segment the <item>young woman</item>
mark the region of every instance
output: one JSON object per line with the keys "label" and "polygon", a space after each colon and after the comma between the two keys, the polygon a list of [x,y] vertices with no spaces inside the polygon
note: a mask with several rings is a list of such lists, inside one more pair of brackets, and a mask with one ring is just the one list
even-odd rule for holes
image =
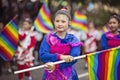
{"label": "young woman", "polygon": [[[36,42],[35,33],[33,32],[32,21],[30,18],[25,18],[23,22],[22,30],[21,28],[19,31],[19,40],[20,40],[18,48],[16,54],[17,58],[18,70],[20,70],[28,68],[32,66],[33,66],[33,62],[32,61],[34,60],[33,53],[34,48],[36,44]],[[32,80],[32,78],[29,71],[27,72],[25,72],[25,76],[29,77],[28,78],[28,80]],[[24,73],[19,73],[18,76],[19,80],[23,80],[24,78]]]}
{"label": "young woman", "polygon": [[[47,35],[46,35],[41,44],[39,52],[41,61],[44,61],[42,62],[46,63],[46,67],[44,71],[44,73],[43,80],[78,80],[78,77],[76,72],[73,66],[77,61],[78,60],[74,60],[73,57],[79,56],[80,52],[80,47],[81,43],[79,41],[74,35],[70,34],[69,34],[66,32],[68,28],[68,27],[70,24],[71,17],[67,9],[60,9],[62,10],[58,10],[55,15],[54,19],[55,33],[51,33]],[[60,60],[64,60],[67,62],[60,64],[56,65],[52,65],[54,64],[52,63]]]}
{"label": "young woman", "polygon": [[101,40],[101,46],[102,50],[103,50],[115,47],[120,46],[120,32],[118,31],[120,24],[120,16],[119,16],[116,14],[115,14],[111,16],[108,23],[109,29],[110,31],[103,34]]}

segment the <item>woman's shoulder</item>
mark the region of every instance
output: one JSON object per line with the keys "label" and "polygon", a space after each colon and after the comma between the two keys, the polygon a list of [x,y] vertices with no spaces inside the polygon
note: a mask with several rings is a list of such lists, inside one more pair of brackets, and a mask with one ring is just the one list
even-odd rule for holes
{"label": "woman's shoulder", "polygon": [[120,33],[118,34],[114,34],[110,32],[107,32],[105,33],[101,36],[108,38],[113,38],[120,37]]}
{"label": "woman's shoulder", "polygon": [[78,40],[80,39],[76,39],[78,38],[73,34],[67,34],[67,40],[73,47],[76,46],[82,46],[84,44]]}
{"label": "woman's shoulder", "polygon": [[102,36],[106,36],[110,34],[110,32],[106,32],[102,34]]}
{"label": "woman's shoulder", "polygon": [[69,34],[67,33],[66,39],[69,39],[71,41],[75,41],[73,40],[79,41],[79,39],[77,39],[77,38],[74,34],[70,34],[69,32]]}

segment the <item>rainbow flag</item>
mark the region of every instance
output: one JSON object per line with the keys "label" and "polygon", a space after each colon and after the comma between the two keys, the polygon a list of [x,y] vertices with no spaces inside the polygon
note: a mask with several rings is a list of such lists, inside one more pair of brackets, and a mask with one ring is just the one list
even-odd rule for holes
{"label": "rainbow flag", "polygon": [[74,13],[73,21],[72,19],[71,26],[72,28],[84,31],[86,32],[88,30],[87,25],[87,16],[83,14],[78,10]]}
{"label": "rainbow flag", "polygon": [[48,0],[45,0],[45,1],[39,11],[38,15],[35,20],[34,23],[35,28],[39,31],[43,33],[48,33],[53,30],[53,25],[51,21],[51,17],[49,8],[48,7]]}
{"label": "rainbow flag", "polygon": [[89,79],[90,80],[120,80],[120,46],[119,48],[115,48],[105,51],[104,51],[100,53],[95,53],[94,55],[90,54],[87,56],[88,62]]}
{"label": "rainbow flag", "polygon": [[18,42],[18,28],[15,22],[16,17],[14,18],[5,26],[0,34],[0,55],[3,59],[7,61],[12,60],[15,52],[17,48]]}
{"label": "rainbow flag", "polygon": [[109,29],[108,25],[106,25],[102,27],[102,32],[104,33],[109,31]]}

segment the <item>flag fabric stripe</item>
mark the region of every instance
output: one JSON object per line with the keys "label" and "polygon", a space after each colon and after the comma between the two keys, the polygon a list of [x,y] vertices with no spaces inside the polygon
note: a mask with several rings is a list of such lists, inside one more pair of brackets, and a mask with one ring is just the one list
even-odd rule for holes
{"label": "flag fabric stripe", "polygon": [[[40,31],[44,31],[44,33],[48,33],[49,31],[49,30],[45,28],[47,27],[42,27],[44,24],[40,22],[39,18],[37,18],[34,25],[37,30]],[[38,25],[40,26],[37,26]],[[40,27],[41,27],[41,28],[40,29]]]}
{"label": "flag fabric stripe", "polygon": [[[76,29],[84,31],[87,31],[87,29],[85,25],[84,24],[80,24],[74,21],[74,23],[72,20],[71,24],[72,26],[71,27]],[[73,27],[73,26],[74,26],[75,27]],[[80,26],[80,27],[79,28],[79,26]]]}
{"label": "flag fabric stripe", "polygon": [[8,57],[6,58],[12,59],[12,52],[6,47],[4,46],[6,45],[1,44],[1,50],[2,54],[5,54],[2,56]]}
{"label": "flag fabric stripe", "polygon": [[109,57],[109,52],[107,50],[106,54],[104,53],[102,54],[105,54],[105,58],[108,60],[105,60],[105,66],[106,66],[104,74],[105,74],[105,80],[107,80],[108,69],[107,71],[108,67],[108,63],[107,65]]}
{"label": "flag fabric stripe", "polygon": [[14,32],[13,28],[10,28],[13,26],[9,27],[11,25],[8,26],[7,24],[6,28],[7,26],[6,31],[10,32],[13,37],[14,35],[15,40],[17,38],[17,34],[14,34]]}
{"label": "flag fabric stripe", "polygon": [[[96,60],[94,60],[94,63],[97,63],[95,65],[97,66],[94,66],[95,73],[97,73],[98,61]],[[98,55],[94,55],[96,56],[94,59],[98,58]],[[95,76],[96,76],[96,75],[95,74]],[[97,77],[96,78],[97,80]]]}
{"label": "flag fabric stripe", "polygon": [[8,61],[13,59],[13,57],[17,48],[19,38],[18,40],[18,28],[14,20],[17,18],[15,17],[5,26],[0,34],[0,55],[3,59]]}
{"label": "flag fabric stripe", "polygon": [[6,39],[2,40],[4,39],[0,39],[2,41],[1,46],[3,46],[3,47],[7,49],[5,50],[10,50],[8,51],[12,53],[10,54],[14,54],[11,52],[15,51],[12,49],[12,47],[8,42],[4,41]]}
{"label": "flag fabric stripe", "polygon": [[[115,68],[114,72],[115,72],[114,76],[115,80],[119,80],[120,78],[120,61],[119,63],[120,59],[120,48],[118,51],[118,56],[116,58],[115,67],[113,68]],[[118,79],[118,77],[119,77],[119,78]]]}
{"label": "flag fabric stripe", "polygon": [[[16,49],[16,48],[14,44],[12,44],[7,38],[6,36],[2,36],[2,38],[0,38],[1,41],[6,43],[6,44],[8,44],[8,46],[10,45],[13,49]],[[5,41],[7,41],[5,42]],[[7,42],[7,43],[6,42]]]}
{"label": "flag fabric stripe", "polygon": [[34,25],[36,29],[37,30],[43,33],[48,33],[52,31],[53,29],[53,25],[51,21],[51,17],[49,8],[48,7],[48,0],[45,0],[42,6],[39,11],[38,15],[35,20],[34,23]]}
{"label": "flag fabric stripe", "polygon": [[120,80],[120,46],[119,49],[114,48],[110,50],[98,53],[96,53],[93,55],[88,54],[87,56],[88,62],[89,79],[92,80]]}
{"label": "flag fabric stripe", "polygon": [[88,30],[87,25],[87,16],[83,14],[78,10],[76,11],[75,11],[73,19],[71,23],[71,27],[75,29],[82,30],[86,32]]}
{"label": "flag fabric stripe", "polygon": [[[48,31],[49,29],[52,30],[51,27],[46,27],[49,26],[50,24],[46,23],[46,22],[50,22],[47,20],[46,21],[42,19],[42,17],[41,16],[39,16],[40,18],[38,18],[38,20],[39,22],[38,23],[42,24],[42,26],[44,26],[43,28],[45,27]],[[45,21],[45,22],[44,22]]]}
{"label": "flag fabric stripe", "polygon": [[104,33],[109,31],[108,25],[106,25],[102,27],[102,32]]}
{"label": "flag fabric stripe", "polygon": [[14,38],[14,34],[13,36],[9,30],[8,29],[8,32],[6,28],[1,34],[6,37],[7,37],[8,40],[12,42],[10,43],[13,43],[13,45],[18,45],[16,44],[18,39]]}
{"label": "flag fabric stripe", "polygon": [[8,57],[10,60],[11,58],[7,56],[9,55],[4,54],[2,51],[2,49],[0,55],[3,60],[7,61]]}

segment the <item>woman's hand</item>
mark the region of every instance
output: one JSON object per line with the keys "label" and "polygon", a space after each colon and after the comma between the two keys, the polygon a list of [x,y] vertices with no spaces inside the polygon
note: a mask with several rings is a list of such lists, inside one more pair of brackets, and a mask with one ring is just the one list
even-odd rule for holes
{"label": "woman's hand", "polygon": [[55,64],[54,66],[53,62],[49,62],[44,65],[46,65],[45,68],[47,70],[50,72],[53,72],[55,69]]}
{"label": "woman's hand", "polygon": [[66,61],[67,62],[71,62],[75,59],[71,56],[69,55],[61,55],[60,57],[61,59]]}

